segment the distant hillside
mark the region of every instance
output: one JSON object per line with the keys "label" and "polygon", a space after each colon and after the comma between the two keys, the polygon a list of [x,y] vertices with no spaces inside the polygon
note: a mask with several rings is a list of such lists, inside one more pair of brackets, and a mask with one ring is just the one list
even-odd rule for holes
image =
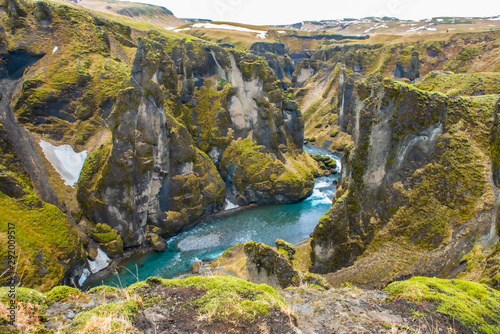
{"label": "distant hillside", "polygon": [[107,0],[83,0],[77,3],[84,7],[102,12],[121,15],[141,20],[153,24],[166,28],[172,27],[176,27],[185,23],[185,22],[178,18],[168,9],[160,6],[131,2]]}
{"label": "distant hillside", "polygon": [[458,32],[494,30],[500,28],[500,20],[498,15],[497,17],[481,18],[440,17],[418,21],[406,20],[401,20],[396,18],[386,17],[381,18],[369,17],[361,19],[357,19],[347,18],[339,20],[305,21],[293,24],[276,26],[274,27],[288,30],[296,30],[312,32],[317,31],[324,31],[330,33],[338,33],[346,35],[366,35],[387,34],[406,35],[452,31]]}

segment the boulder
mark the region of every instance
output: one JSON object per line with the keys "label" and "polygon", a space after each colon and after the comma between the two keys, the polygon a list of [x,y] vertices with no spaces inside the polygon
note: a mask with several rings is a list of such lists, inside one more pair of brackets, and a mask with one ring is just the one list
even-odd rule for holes
{"label": "boulder", "polygon": [[97,242],[100,246],[100,247],[106,254],[112,258],[115,258],[123,254],[123,242],[121,237],[118,232],[106,224],[97,224],[91,233],[91,238]]}
{"label": "boulder", "polygon": [[202,263],[201,261],[197,261],[192,264],[192,272],[193,274],[197,274],[201,271],[200,270]]}
{"label": "boulder", "polygon": [[149,236],[148,240],[150,241],[154,248],[157,252],[164,252],[166,249],[168,245],[164,238],[154,233],[151,233]]}
{"label": "boulder", "polygon": [[277,239],[275,242],[277,248],[279,253],[286,256],[290,261],[292,261],[295,253],[296,252],[295,249],[292,244],[280,239]]}
{"label": "boulder", "polygon": [[244,244],[244,249],[247,260],[247,277],[250,282],[267,284],[276,288],[285,288],[294,285],[299,285],[300,279],[298,272],[294,269],[289,257],[283,254],[267,245],[250,241]]}
{"label": "boulder", "polygon": [[87,254],[88,252],[87,258],[92,261],[95,261],[98,253],[99,246],[94,240],[90,239],[89,238],[89,243],[87,247]]}

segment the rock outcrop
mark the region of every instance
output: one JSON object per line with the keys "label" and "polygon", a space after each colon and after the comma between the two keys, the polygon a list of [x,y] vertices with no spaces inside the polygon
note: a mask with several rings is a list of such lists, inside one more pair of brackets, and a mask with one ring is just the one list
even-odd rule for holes
{"label": "rock outcrop", "polygon": [[[94,222],[106,222],[121,233],[125,246],[135,246],[144,243],[146,224],[160,228],[160,236],[172,235],[204,215],[212,213],[222,207],[225,192],[240,205],[252,203],[283,203],[297,201],[309,195],[313,185],[313,175],[298,161],[309,159],[302,152],[301,137],[295,137],[302,125],[299,111],[284,109],[280,89],[269,78],[269,68],[260,59],[250,55],[228,51],[216,46],[204,46],[200,43],[165,40],[161,38],[140,41],[134,64],[129,88],[122,92],[110,117],[113,142],[94,152],[86,164],[79,183],[78,198],[86,215]],[[177,86],[182,86],[181,97],[177,95]],[[168,53],[165,48],[165,43],[174,49]],[[220,91],[214,88],[218,79]],[[180,121],[174,116],[180,111]]]}
{"label": "rock outcrop", "polygon": [[[177,37],[151,30],[146,31],[79,10],[77,7],[40,1],[35,3],[13,0],[3,3],[4,13],[0,68],[2,104],[10,107],[2,121],[9,122],[9,129],[17,129],[22,155],[35,189],[43,201],[50,202],[67,214],[69,235],[76,229],[82,240],[71,237],[67,239],[86,246],[91,260],[100,248],[113,257],[119,257],[124,248],[147,244],[159,251],[167,247],[165,239],[194,224],[204,217],[221,209],[226,198],[240,205],[297,202],[312,192],[317,165],[311,157],[303,152],[303,119],[297,105],[285,91],[285,86],[264,58],[251,53],[223,47],[200,40]],[[65,185],[42,153],[35,140],[43,140],[55,146],[69,145],[75,150],[89,152],[75,188]],[[14,200],[23,198],[23,185],[17,184],[14,176],[2,175],[1,191]],[[68,251],[76,261],[81,261],[80,273],[85,263],[83,253]],[[256,48],[256,53],[276,52],[286,61],[279,48],[271,50]],[[284,81],[291,72],[291,63],[285,61]],[[63,269],[72,272],[75,267],[73,263]]]}
{"label": "rock outcrop", "polygon": [[293,267],[290,257],[290,253],[283,249],[283,248],[276,250],[267,245],[250,241],[244,244],[244,249],[247,260],[246,269],[247,267],[247,277],[250,282],[267,284],[276,288],[285,288],[289,286],[297,286],[300,282],[299,274]]}
{"label": "rock outcrop", "polygon": [[[323,273],[334,272],[326,277],[335,284],[346,281],[361,285],[380,287],[391,281],[414,275],[453,276],[463,256],[472,250],[476,239],[478,244],[491,242],[496,236],[490,234],[494,216],[494,196],[490,185],[488,132],[490,127],[494,101],[491,97],[451,99],[440,93],[428,93],[386,78],[382,81],[354,81],[349,99],[344,101],[344,109],[338,120],[352,136],[354,144],[344,157],[340,184],[332,207],[315,228],[312,241],[313,271]],[[473,123],[469,120],[471,115],[477,115]]]}

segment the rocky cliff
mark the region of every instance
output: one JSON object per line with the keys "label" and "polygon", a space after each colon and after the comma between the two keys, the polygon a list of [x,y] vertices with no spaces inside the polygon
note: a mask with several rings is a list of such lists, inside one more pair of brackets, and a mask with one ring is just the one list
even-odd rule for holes
{"label": "rocky cliff", "polygon": [[353,142],[345,154],[341,181],[332,207],[315,228],[312,241],[313,271],[324,273],[334,272],[327,277],[333,282],[347,281],[366,286],[384,286],[387,282],[417,275],[426,275],[442,277],[454,277],[464,269],[459,267],[462,260],[476,245],[487,248],[499,241],[495,231],[496,191],[492,184],[489,133],[493,124],[494,106],[498,96],[466,97],[451,98],[440,93],[426,92],[409,85],[388,79],[360,79],[353,76],[346,79],[344,98],[338,120],[341,129],[350,134]]}
{"label": "rocky cliff", "polygon": [[[107,249],[110,256],[119,256],[124,248],[149,244],[160,250],[166,248],[164,240],[222,208],[225,200],[240,205],[296,202],[311,194],[318,166],[314,159],[303,152],[303,119],[297,105],[284,90],[284,86],[263,57],[166,32],[152,30],[135,21],[111,21],[100,14],[70,5],[42,2],[8,1],[4,5],[1,41],[3,103],[7,106],[1,122],[8,125],[7,137],[16,144],[22,139],[25,143],[14,147],[40,199],[54,205],[66,213],[70,234],[75,227],[81,236],[74,239],[79,248],[85,245],[91,261],[95,259],[97,248]],[[75,186],[65,183],[64,175],[75,171],[61,171],[68,161],[51,159],[39,146],[41,141],[76,152],[88,155]],[[2,188],[9,197],[21,191],[8,179]],[[75,259],[65,270],[82,268]],[[10,157],[5,149],[2,156]]]}
{"label": "rocky cliff", "polygon": [[346,131],[346,124],[338,121],[347,103],[353,101],[350,96],[353,92],[353,83],[363,78],[393,78],[404,83],[414,83],[416,87],[426,91],[437,91],[452,96],[473,96],[499,94],[498,85],[500,65],[499,51],[496,46],[500,37],[499,32],[494,32],[453,34],[445,39],[409,41],[368,44],[353,44],[341,46],[326,47],[313,53],[310,57],[297,65],[292,84],[296,89],[295,96],[304,115],[306,140],[314,138],[315,145],[342,152],[352,140],[350,132]]}

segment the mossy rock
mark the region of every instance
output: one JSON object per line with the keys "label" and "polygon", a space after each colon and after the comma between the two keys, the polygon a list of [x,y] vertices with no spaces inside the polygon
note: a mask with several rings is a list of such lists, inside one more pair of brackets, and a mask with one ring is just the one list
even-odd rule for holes
{"label": "mossy rock", "polygon": [[407,281],[395,282],[387,286],[384,290],[388,292],[394,297],[405,299],[414,303],[418,304],[424,301],[430,302],[434,304],[436,308],[436,312],[443,314],[452,321],[458,321],[462,326],[475,333],[493,334],[500,332],[500,292],[479,283],[457,280],[456,279],[450,280],[422,277],[415,277]]}
{"label": "mossy rock", "polygon": [[[201,316],[210,316],[211,321],[254,321],[258,316],[263,316],[267,317],[271,315],[271,311],[279,311],[287,308],[283,298],[278,294],[276,290],[264,284],[257,285],[235,277],[229,276],[225,276],[203,277],[198,276],[185,279],[178,279],[170,280],[155,278],[149,278],[144,282],[136,283],[125,290],[130,293],[137,293],[144,296],[144,292],[158,285],[173,288],[193,288],[205,290],[205,294],[189,303],[189,306],[195,308]],[[149,301],[142,301],[146,303]]]}
{"label": "mossy rock", "polygon": [[123,242],[121,237],[117,231],[112,228],[108,225],[99,223],[91,233],[91,237],[98,243],[105,253],[111,257],[115,257],[121,255],[123,252]]}
{"label": "mossy rock", "polygon": [[297,286],[300,282],[299,274],[294,268],[290,258],[290,254],[282,248],[280,251],[263,244],[250,241],[244,244],[244,249],[247,259],[247,278],[251,281],[258,283],[264,283],[279,288],[285,288],[292,285]]}
{"label": "mossy rock", "polygon": [[305,284],[319,286],[327,290],[331,288],[331,286],[327,280],[325,278],[318,274],[311,273],[307,273],[301,277],[302,282],[307,283]]}
{"label": "mossy rock", "polygon": [[280,253],[288,257],[291,262],[294,258],[294,255],[296,251],[292,244],[280,239],[277,239],[275,242],[277,248]]}
{"label": "mossy rock", "polygon": [[156,251],[159,252],[164,252],[167,248],[167,242],[160,236],[154,233],[150,233],[148,237],[148,239],[153,246]]}
{"label": "mossy rock", "polygon": [[81,291],[75,288],[67,286],[57,286],[47,293],[45,295],[48,305],[50,305],[56,302],[67,301],[71,300],[73,299],[84,295]]}
{"label": "mossy rock", "polygon": [[295,202],[305,197],[312,191],[313,179],[313,175],[298,161],[297,157],[289,157],[288,163],[294,165],[293,169],[277,158],[263,146],[256,144],[248,138],[233,141],[224,153],[221,162],[221,171],[222,177],[234,187],[233,191],[238,200],[238,205],[246,205],[250,203],[280,203]]}
{"label": "mossy rock", "polygon": [[[36,287],[42,291],[48,290],[59,284],[69,283],[70,273],[85,260],[85,253],[82,242],[77,233],[70,224],[65,215],[55,206],[39,201],[36,195],[32,194],[16,200],[0,192],[0,205],[2,209],[2,218],[0,218],[0,239],[7,244],[7,232],[14,224],[16,233],[16,253],[22,252],[23,256],[19,259],[18,268],[23,268],[24,275],[22,276],[21,285],[29,287]],[[0,261],[4,262],[7,257],[7,250],[0,252]],[[3,276],[0,280],[4,285],[9,276]],[[52,233],[47,233],[48,229]]]}

